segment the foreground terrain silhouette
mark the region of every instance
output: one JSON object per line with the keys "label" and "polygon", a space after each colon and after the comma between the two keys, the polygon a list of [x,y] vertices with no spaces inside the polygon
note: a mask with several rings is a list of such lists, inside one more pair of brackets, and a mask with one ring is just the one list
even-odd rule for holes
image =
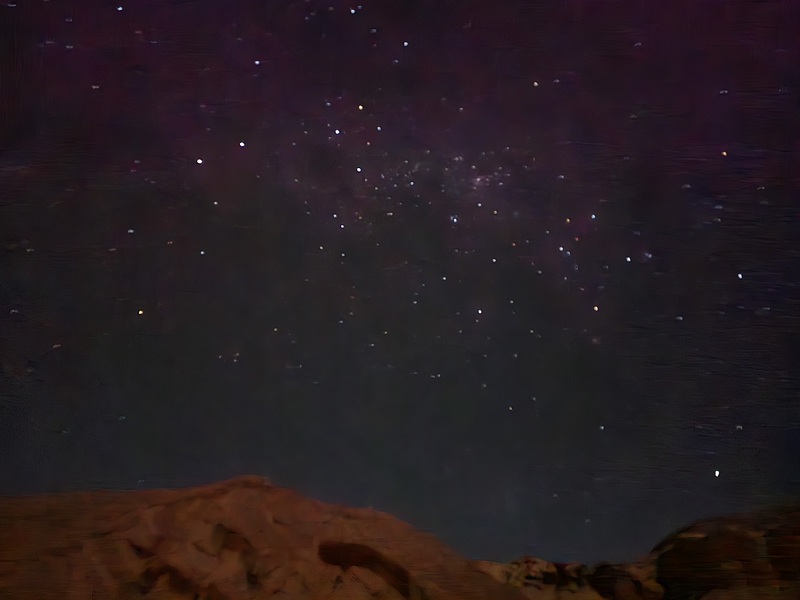
{"label": "foreground terrain silhouette", "polygon": [[89,599],[230,600],[270,598],[358,600],[364,598],[421,600],[490,599],[657,599],[800,598],[800,506],[699,521],[665,538],[649,555],[625,564],[560,564],[529,556],[506,563],[467,560],[430,535],[380,511],[337,506],[309,499],[291,490],[273,486],[259,477],[245,477],[206,486],[179,490],[106,491],[0,498],[0,599]]}

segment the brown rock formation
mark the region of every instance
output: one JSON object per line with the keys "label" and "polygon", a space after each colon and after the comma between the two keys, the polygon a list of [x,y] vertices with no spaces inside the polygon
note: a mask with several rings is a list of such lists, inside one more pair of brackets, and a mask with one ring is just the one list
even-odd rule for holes
{"label": "brown rock formation", "polygon": [[310,500],[290,490],[273,487],[260,478],[243,478],[195,489],[122,492],[95,492],[0,499],[0,597],[4,600],[93,599],[230,600],[267,598],[353,600],[365,598],[419,600],[491,599],[521,600],[520,592],[485,575],[438,540],[386,514],[368,509],[350,509]]}
{"label": "brown rock formation", "polygon": [[699,521],[671,535],[655,547],[652,553],[658,580],[665,590],[665,597],[671,600],[690,600],[694,598],[800,598],[800,505],[750,514]]}
{"label": "brown rock formation", "polygon": [[510,600],[539,599],[601,600],[800,599],[800,507],[700,521],[668,537],[640,562],[622,565],[559,564],[528,557],[507,564],[465,560],[433,537],[388,515],[369,509],[350,509],[308,499],[290,490],[274,487],[259,478],[244,478],[193,489],[122,492],[93,492],[0,499],[0,600],[92,599],[225,600],[273,598],[300,599]]}
{"label": "brown rock formation", "polygon": [[538,600],[570,599],[575,600],[661,600],[664,596],[663,588],[657,583],[655,568],[651,562],[643,562],[621,565],[602,563],[591,568],[579,563],[562,564],[549,562],[539,558],[523,557],[522,559],[508,563],[495,563],[483,561],[475,561],[476,568],[502,582],[520,589],[527,598]]}
{"label": "brown rock formation", "polygon": [[508,563],[474,562],[475,567],[499,581],[518,588],[530,599],[618,600],[800,600],[800,505],[760,512],[701,520],[672,534],[656,546],[648,556],[634,563],[617,565],[602,563],[593,567],[577,564],[558,564],[530,557]]}

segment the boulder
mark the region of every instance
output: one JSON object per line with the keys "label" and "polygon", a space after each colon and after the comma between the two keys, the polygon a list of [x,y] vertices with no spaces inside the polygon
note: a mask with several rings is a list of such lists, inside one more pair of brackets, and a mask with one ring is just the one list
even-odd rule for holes
{"label": "boulder", "polygon": [[699,521],[670,535],[652,550],[652,559],[656,567],[656,580],[664,588],[665,598],[671,600],[687,600],[701,598],[800,598],[800,506],[790,506],[753,513]]}

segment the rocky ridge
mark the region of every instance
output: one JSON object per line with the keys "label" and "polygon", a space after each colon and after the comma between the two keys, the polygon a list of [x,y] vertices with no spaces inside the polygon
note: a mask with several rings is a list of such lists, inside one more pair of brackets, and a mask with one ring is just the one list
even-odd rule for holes
{"label": "rocky ridge", "polygon": [[649,556],[629,564],[560,564],[530,557],[507,563],[466,560],[434,537],[377,510],[341,507],[309,499],[291,490],[275,487],[261,478],[247,477],[198,488],[120,492],[101,491],[0,499],[0,598],[7,600],[89,599],[228,600],[272,598],[291,599],[519,600],[534,599],[685,600],[731,598],[800,599],[800,507],[702,521],[681,530],[657,545]]}

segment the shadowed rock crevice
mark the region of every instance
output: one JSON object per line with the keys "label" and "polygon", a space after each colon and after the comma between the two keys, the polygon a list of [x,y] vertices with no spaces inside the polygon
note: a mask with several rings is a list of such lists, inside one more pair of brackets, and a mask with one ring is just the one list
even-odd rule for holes
{"label": "shadowed rock crevice", "polygon": [[321,560],[325,563],[338,566],[345,571],[354,566],[361,567],[368,569],[383,579],[389,586],[398,591],[403,598],[410,599],[410,577],[408,571],[400,565],[388,559],[374,549],[362,544],[330,542],[322,542],[319,547],[318,553]]}

